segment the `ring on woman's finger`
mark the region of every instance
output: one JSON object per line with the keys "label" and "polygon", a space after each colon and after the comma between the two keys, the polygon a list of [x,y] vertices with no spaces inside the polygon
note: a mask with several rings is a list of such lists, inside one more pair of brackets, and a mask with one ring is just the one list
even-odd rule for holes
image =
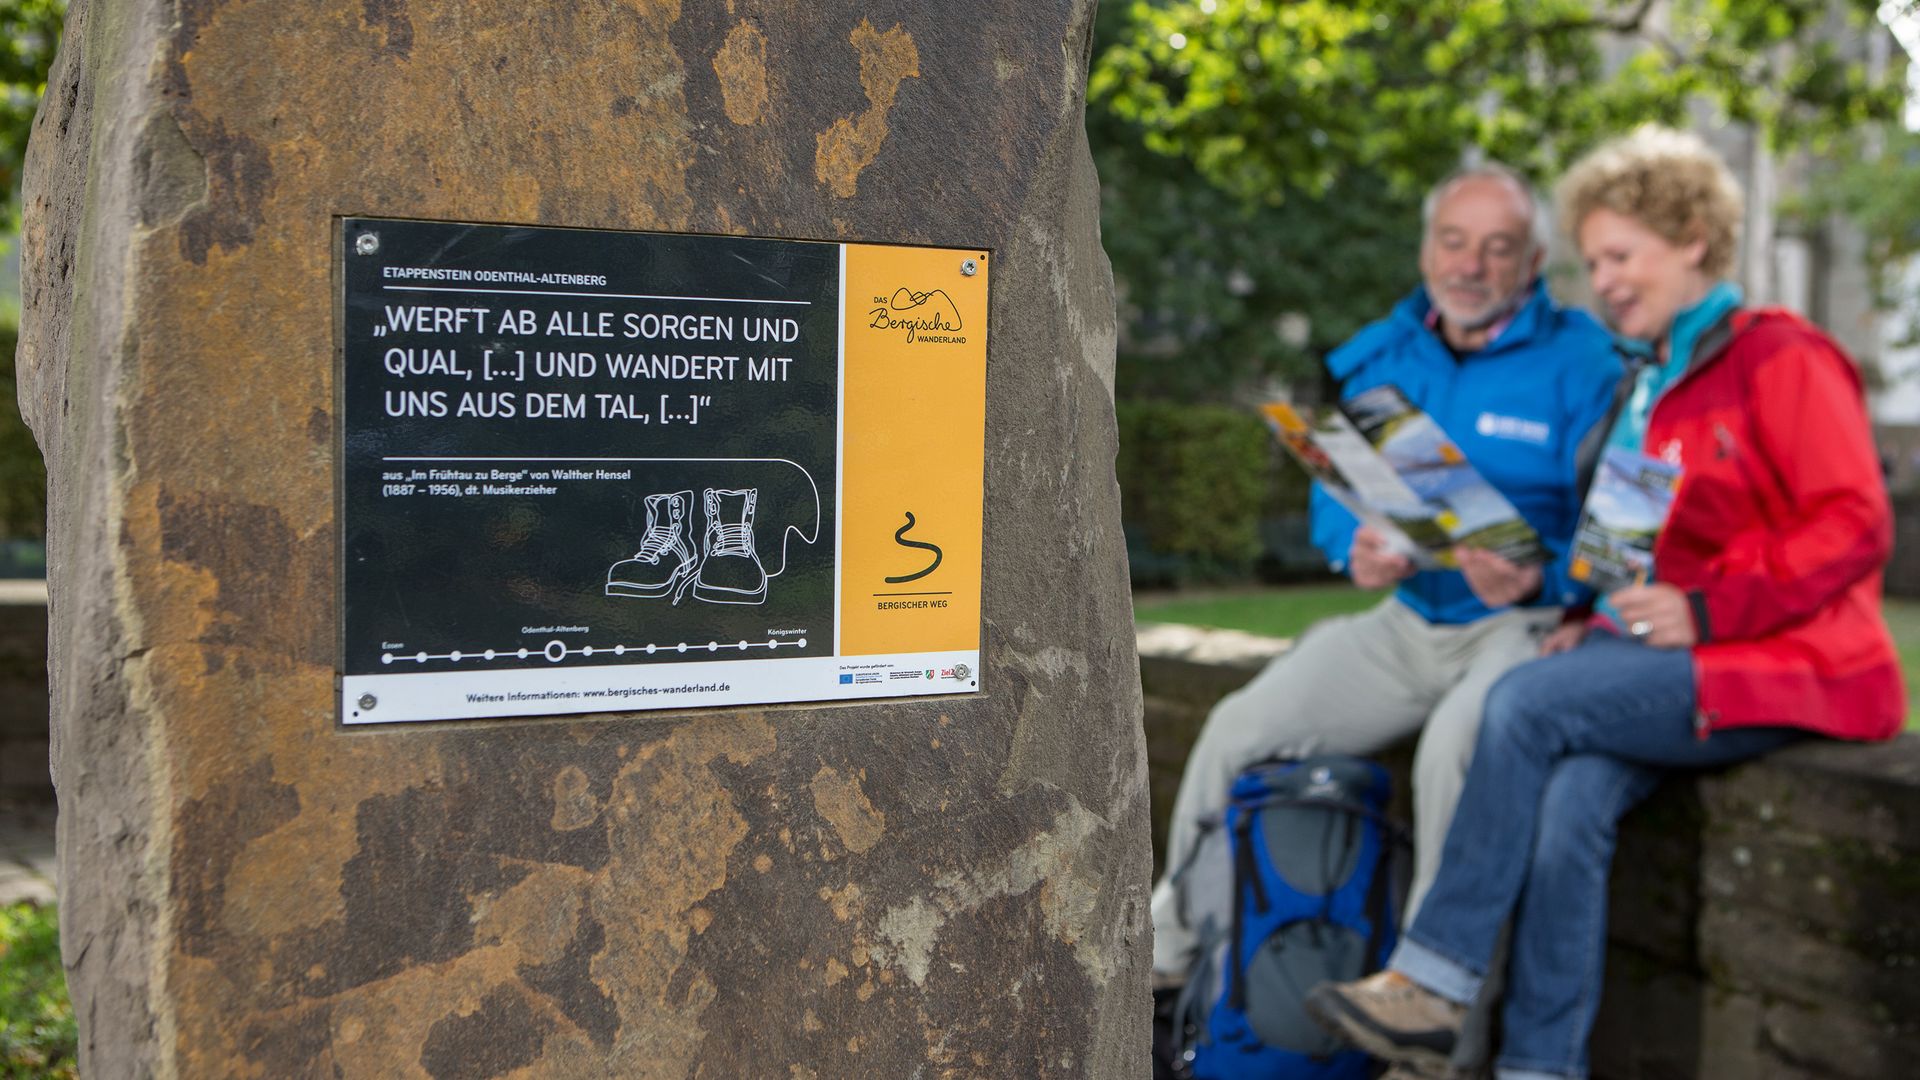
{"label": "ring on woman's finger", "polygon": [[1642,620],[1633,622],[1629,628],[1629,632],[1635,639],[1644,639],[1649,635],[1653,627],[1649,621]]}

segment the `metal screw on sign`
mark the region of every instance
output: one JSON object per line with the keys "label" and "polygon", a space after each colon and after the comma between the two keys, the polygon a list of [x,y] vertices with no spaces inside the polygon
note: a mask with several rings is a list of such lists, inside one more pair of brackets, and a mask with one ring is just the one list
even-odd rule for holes
{"label": "metal screw on sign", "polygon": [[960,272],[965,276],[973,276],[977,273],[978,267],[977,261],[973,259],[966,259],[961,263]]}
{"label": "metal screw on sign", "polygon": [[359,698],[357,703],[360,708],[365,711],[371,711],[377,706],[377,699],[374,695],[370,694],[364,694]]}
{"label": "metal screw on sign", "polygon": [[367,232],[358,235],[355,240],[355,250],[357,254],[364,256],[378,253],[380,241],[377,233]]}

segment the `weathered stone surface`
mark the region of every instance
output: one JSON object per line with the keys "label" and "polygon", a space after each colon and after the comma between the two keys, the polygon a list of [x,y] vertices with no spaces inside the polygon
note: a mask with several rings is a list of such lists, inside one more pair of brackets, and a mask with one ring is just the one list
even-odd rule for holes
{"label": "weathered stone surface", "polygon": [[1592,1075],[1617,1080],[1690,1077],[1759,1077],[1766,1074],[1768,1059],[1762,1040],[1762,1007],[1752,997],[1718,994],[1709,1003],[1697,978],[1630,951],[1612,950],[1606,974],[1605,1001],[1589,1045]]}
{"label": "weathered stone surface", "polygon": [[[1119,1076],[1144,1069],[1148,801],[1113,462],[1111,295],[1080,108],[1093,5],[617,2],[597,5],[340,0],[286,6],[228,0],[75,0],[29,160],[21,397],[50,463],[53,675],[65,948],[90,1076]],[[932,702],[342,731],[333,715],[335,593],[332,220],[350,214],[990,247],[996,260],[989,354],[984,695]]]}
{"label": "weathered stone surface", "polygon": [[[1246,684],[1268,664],[1285,655],[1293,642],[1235,631],[1161,624],[1141,626],[1136,634],[1144,699],[1144,721],[1152,802],[1152,831],[1156,879],[1164,870],[1163,859],[1173,803],[1177,797],[1187,755],[1215,702]],[[1394,791],[1388,810],[1402,822],[1411,818],[1410,779],[1413,743],[1409,740],[1378,755],[1393,777]]]}
{"label": "weathered stone surface", "polygon": [[1199,629],[1172,625],[1153,625],[1141,627],[1137,639],[1142,686],[1151,803],[1155,876],[1161,874],[1171,806],[1176,798],[1187,751],[1198,736],[1212,703],[1248,682],[1268,660],[1284,653],[1287,642],[1227,631]]}
{"label": "weathered stone surface", "polygon": [[1681,966],[1691,965],[1697,953],[1701,897],[1701,860],[1703,817],[1697,792],[1689,785],[1665,785],[1622,820],[1609,891],[1609,935],[1616,941],[1665,963]]}

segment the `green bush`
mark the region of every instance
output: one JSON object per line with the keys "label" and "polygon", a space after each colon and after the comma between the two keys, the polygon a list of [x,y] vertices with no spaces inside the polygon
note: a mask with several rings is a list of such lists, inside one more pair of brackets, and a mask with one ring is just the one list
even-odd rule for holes
{"label": "green bush", "polygon": [[44,536],[46,505],[46,474],[38,447],[18,411],[15,367],[16,327],[0,323],[0,540],[36,540]]}
{"label": "green bush", "polygon": [[1122,493],[1122,511],[1137,582],[1177,583],[1248,576],[1261,551],[1260,524],[1264,517],[1305,507],[1305,478],[1296,467],[1277,465],[1275,446],[1262,421],[1250,412],[1222,406],[1133,401],[1117,403],[1120,448],[1117,467]]}
{"label": "green bush", "polygon": [[77,1075],[77,1027],[68,997],[59,951],[56,908],[20,903],[0,908],[0,1080],[51,1078],[70,1080]]}

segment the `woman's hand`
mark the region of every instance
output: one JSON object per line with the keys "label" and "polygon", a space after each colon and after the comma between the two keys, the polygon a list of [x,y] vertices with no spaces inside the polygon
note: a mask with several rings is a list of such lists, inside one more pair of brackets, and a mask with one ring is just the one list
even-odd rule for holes
{"label": "woman's hand", "polygon": [[1391,550],[1379,532],[1367,526],[1360,526],[1355,533],[1348,558],[1350,576],[1357,586],[1366,589],[1383,589],[1413,575],[1415,568],[1411,560]]}
{"label": "woman's hand", "polygon": [[1698,643],[1691,606],[1685,593],[1671,584],[1656,583],[1625,588],[1612,593],[1608,598],[1624,623],[1623,629],[1643,643],[1664,648],[1688,648]]}
{"label": "woman's hand", "polygon": [[1483,549],[1460,546],[1453,548],[1453,553],[1470,589],[1481,602],[1490,608],[1500,608],[1520,602],[1536,594],[1542,586],[1542,570],[1537,566],[1516,564],[1496,553]]}
{"label": "woman's hand", "polygon": [[1561,624],[1555,628],[1542,640],[1539,651],[1541,656],[1549,656],[1564,652],[1570,651],[1580,645],[1589,634],[1589,624],[1583,619]]}

